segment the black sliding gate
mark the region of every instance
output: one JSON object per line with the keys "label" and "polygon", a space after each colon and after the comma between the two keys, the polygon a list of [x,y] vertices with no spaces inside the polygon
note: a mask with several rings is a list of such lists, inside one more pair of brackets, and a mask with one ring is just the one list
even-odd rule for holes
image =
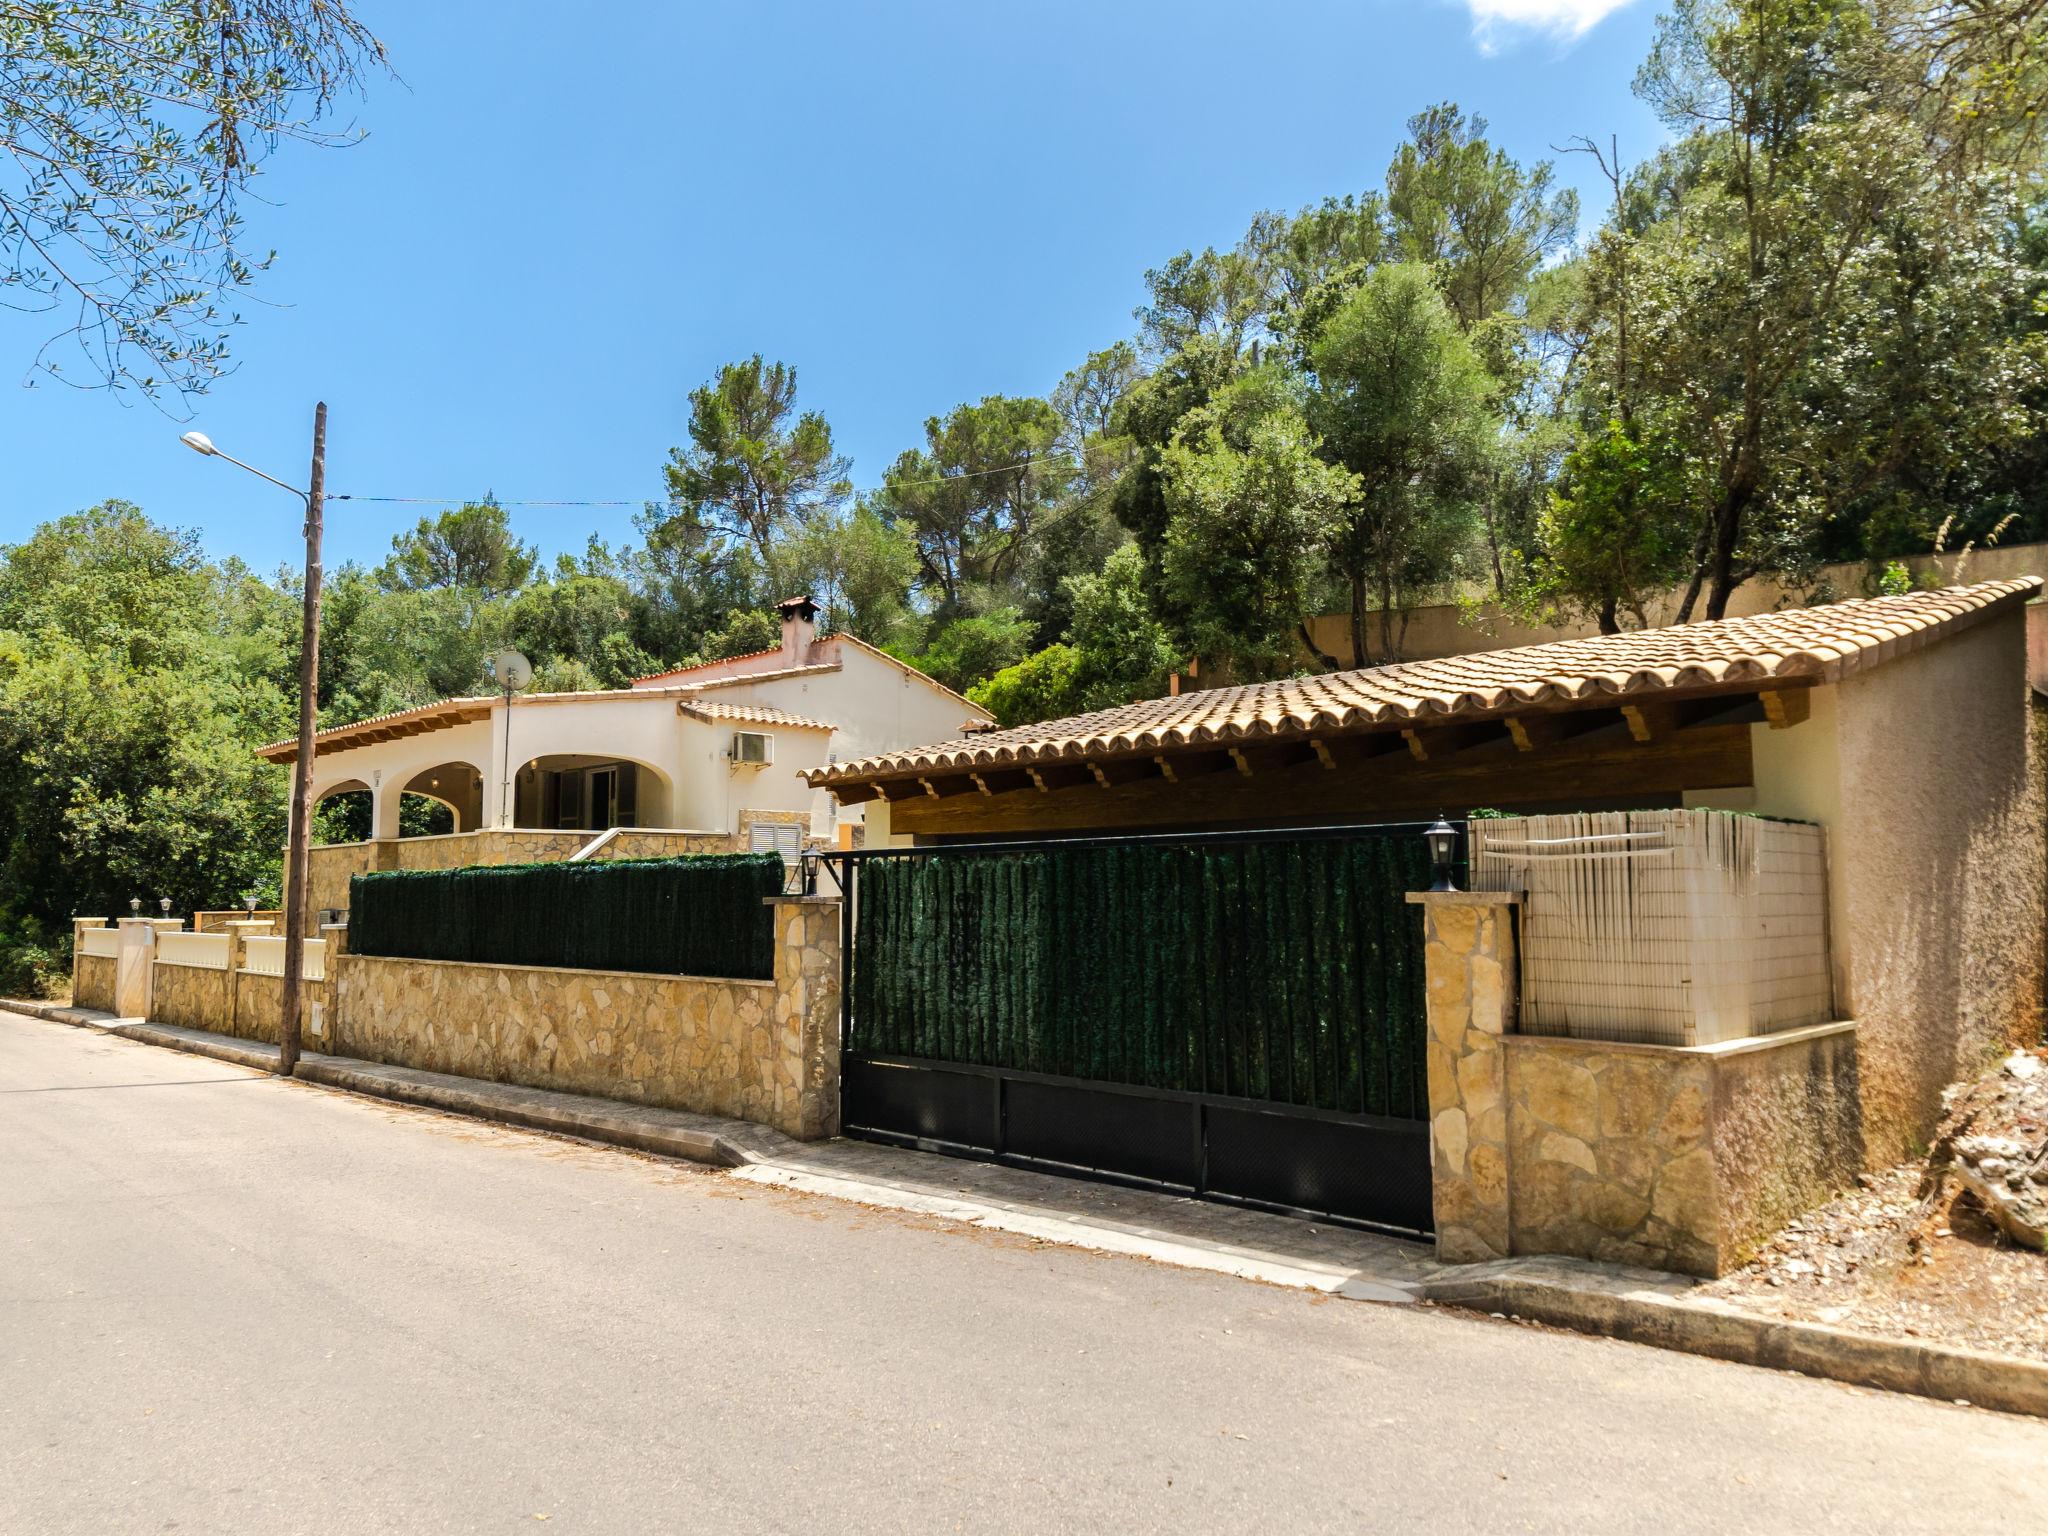
{"label": "black sliding gate", "polygon": [[846,898],[842,1120],[847,1135],[1416,1233],[1431,1230],[1421,919],[1404,896],[1430,883],[1420,826],[977,844],[827,855]]}

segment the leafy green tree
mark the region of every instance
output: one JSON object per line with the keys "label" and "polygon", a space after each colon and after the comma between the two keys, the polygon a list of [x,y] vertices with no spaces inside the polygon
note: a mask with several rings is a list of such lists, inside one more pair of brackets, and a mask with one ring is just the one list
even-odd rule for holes
{"label": "leafy green tree", "polygon": [[1538,530],[1542,552],[1532,585],[1543,617],[1554,623],[1585,614],[1595,617],[1603,634],[1619,630],[1619,611],[1625,609],[1642,629],[1650,626],[1647,604],[1683,578],[1689,567],[1701,466],[1685,457],[1680,440],[1645,417],[1636,423],[1611,419],[1600,432],[1581,436],[1565,457],[1562,472]]}
{"label": "leafy green tree", "polygon": [[912,624],[911,591],[921,569],[914,533],[907,525],[886,520],[864,497],[847,514],[815,520],[778,549],[777,564],[783,586],[789,593],[804,592],[821,602],[826,627],[832,632],[849,633],[877,645],[898,641]]}
{"label": "leafy green tree", "polygon": [[818,411],[797,411],[797,370],[781,362],[767,365],[758,353],[745,361],[723,365],[714,381],[692,391],[688,447],[672,450],[666,475],[674,511],[710,536],[750,550],[763,570],[772,569],[775,545],[815,517],[836,511],[851,494],[847,459],[835,449],[830,426]]}
{"label": "leafy green tree", "polygon": [[1162,577],[1193,649],[1237,676],[1249,679],[1291,671],[1328,547],[1357,488],[1355,476],[1323,461],[1289,379],[1270,367],[1249,375],[1190,417],[1161,457],[1161,478],[1169,515],[1162,555]]}
{"label": "leafy green tree", "polygon": [[1068,634],[1076,659],[1072,688],[1077,709],[1092,710],[1158,696],[1183,658],[1164,622],[1159,618],[1148,597],[1143,559],[1133,543],[1125,543],[1108,556],[1097,571],[1067,579],[1072,618]]}
{"label": "leafy green tree", "polygon": [[1000,725],[1006,728],[1064,716],[1080,711],[1074,679],[1080,660],[1075,649],[1057,642],[1005,667],[967,690],[969,700],[989,711]]}
{"label": "leafy green tree", "polygon": [[1402,260],[1427,264],[1461,329],[1471,334],[1492,318],[1517,307],[1534,275],[1547,259],[1566,248],[1577,230],[1579,208],[1575,192],[1554,187],[1554,168],[1546,161],[1526,169],[1486,139],[1486,119],[1466,116],[1454,103],[1441,103],[1408,120],[1409,135],[1388,169],[1386,205],[1389,242]]}
{"label": "leafy green tree", "polygon": [[952,620],[940,626],[922,654],[897,652],[901,658],[953,689],[961,692],[1019,662],[1028,651],[1032,628],[1013,607]]}
{"label": "leafy green tree", "polygon": [[[271,151],[284,141],[327,146],[355,138],[320,126],[332,107],[382,65],[383,48],[340,0],[209,0],[193,5],[7,4],[0,11],[0,141],[8,151],[0,178],[0,285],[12,308],[56,316],[57,331],[35,356],[35,368],[70,382],[200,393],[229,367],[226,332],[238,319],[227,306],[270,262],[246,249],[239,202]],[[85,362],[83,374],[65,373],[54,356],[59,341],[74,343]]]}
{"label": "leafy green tree", "polygon": [[926,449],[906,451],[886,473],[874,506],[883,518],[913,531],[922,578],[943,616],[964,611],[976,590],[1003,590],[1019,574],[1028,556],[1038,520],[1059,499],[1073,468],[1057,447],[1064,423],[1050,404],[1041,399],[991,396],[926,421]]}
{"label": "leafy green tree", "polygon": [[283,778],[252,749],[289,733],[290,712],[270,658],[249,642],[271,618],[266,605],[247,602],[245,571],[208,565],[191,536],[155,526],[129,503],[110,503],[42,526],[23,544],[0,551],[0,982],[27,986],[64,959],[73,913],[125,914],[129,898],[170,896],[178,910],[230,903],[246,889],[274,890],[284,831]]}
{"label": "leafy green tree", "polygon": [[[1680,138],[1662,159],[1670,209],[1635,242],[1636,358],[1645,396],[1660,401],[1691,454],[1712,470],[1712,487],[1679,617],[1722,617],[1736,588],[1758,574],[1800,577],[1816,563],[1822,526],[1869,513],[1898,491],[1914,497],[1913,466],[1924,459],[1965,496],[1972,466],[1955,464],[1943,448],[1967,443],[1971,424],[2023,394],[2028,357],[1984,311],[2012,289],[2011,274],[1975,281],[1987,256],[1996,268],[2011,251],[2017,227],[1975,181],[1945,174],[1954,128],[1884,24],[1890,13],[1861,0],[1680,0],[1664,20],[1637,87]],[[1962,403],[1952,380],[1980,378],[1995,398]]]}
{"label": "leafy green tree", "polygon": [[538,551],[512,534],[505,509],[487,494],[484,500],[419,521],[414,529],[392,539],[392,554],[378,570],[378,581],[392,590],[468,589],[488,597],[509,596],[524,588],[540,567]]}
{"label": "leafy green tree", "polygon": [[1309,356],[1316,380],[1308,411],[1328,456],[1355,477],[1356,492],[1345,498],[1330,537],[1330,562],[1348,590],[1352,651],[1360,663],[1375,653],[1368,636],[1367,607],[1376,599],[1381,621],[1377,653],[1382,660],[1399,660],[1398,611],[1406,594],[1450,578],[1475,529],[1473,474],[1493,446],[1493,382],[1425,267],[1414,262],[1376,268],[1322,324]]}

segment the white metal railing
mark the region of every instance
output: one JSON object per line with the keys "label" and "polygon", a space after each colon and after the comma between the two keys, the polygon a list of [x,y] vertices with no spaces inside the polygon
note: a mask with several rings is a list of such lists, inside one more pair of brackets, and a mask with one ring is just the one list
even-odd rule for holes
{"label": "white metal railing", "polygon": [[227,933],[200,932],[196,933],[163,933],[156,937],[156,959],[158,963],[213,970],[227,970],[229,963],[230,937]]}
{"label": "white metal railing", "polygon": [[1689,1046],[1719,1043],[1823,1021],[1830,1013],[1824,834],[1818,827],[1705,810],[1550,815],[1471,822],[1472,882],[1477,889],[1523,890],[1520,1028],[1527,1033]]}
{"label": "white metal railing", "polygon": [[111,928],[82,929],[79,939],[81,953],[88,956],[107,958],[116,958],[119,952],[121,936],[119,930]]}
{"label": "white metal railing", "polygon": [[[245,940],[245,962],[242,968],[244,974],[282,977],[287,939],[281,936],[254,936]],[[303,945],[302,979],[308,981],[325,981],[327,944],[322,940],[300,940]]]}

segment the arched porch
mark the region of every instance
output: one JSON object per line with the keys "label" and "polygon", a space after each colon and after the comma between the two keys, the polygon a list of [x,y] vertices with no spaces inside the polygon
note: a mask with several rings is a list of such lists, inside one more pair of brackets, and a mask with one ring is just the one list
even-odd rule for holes
{"label": "arched porch", "polygon": [[668,825],[672,798],[668,778],[648,764],[630,759],[598,755],[552,754],[528,760],[515,774],[513,826],[524,829],[564,829],[602,831],[614,827],[660,827]]}

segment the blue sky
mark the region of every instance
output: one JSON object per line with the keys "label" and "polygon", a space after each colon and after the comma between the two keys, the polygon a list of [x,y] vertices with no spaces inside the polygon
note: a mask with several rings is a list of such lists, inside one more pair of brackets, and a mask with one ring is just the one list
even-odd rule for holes
{"label": "blue sky", "polygon": [[[1377,185],[1410,113],[1447,98],[1489,119],[1495,139],[1526,160],[1577,134],[1618,135],[1627,159],[1650,152],[1660,128],[1629,90],[1650,38],[1653,0],[1082,1],[1022,7],[934,0],[566,6],[472,0],[358,0],[399,70],[355,109],[370,138],[345,152],[284,151],[248,210],[253,244],[280,252],[233,342],[240,368],[182,416],[133,398],[21,383],[46,325],[0,313],[0,544],[49,518],[118,495],[267,571],[297,557],[297,512],[283,493],[177,446],[188,425],[284,479],[303,479],[313,401],[330,402],[330,488],[336,492],[539,500],[657,497],[667,450],[684,438],[688,392],[726,360],[759,351],[798,366],[802,402],[826,413],[863,486],[920,436],[925,417],[990,393],[1045,393],[1086,352],[1130,333],[1143,271],[1183,248],[1233,242],[1254,213]],[[329,561],[376,560],[424,508],[359,502],[330,509]],[[550,553],[630,533],[629,508],[512,509],[516,528]],[[1559,170],[1597,207],[1590,164],[1565,156]],[[567,14],[604,17],[565,31]]]}

